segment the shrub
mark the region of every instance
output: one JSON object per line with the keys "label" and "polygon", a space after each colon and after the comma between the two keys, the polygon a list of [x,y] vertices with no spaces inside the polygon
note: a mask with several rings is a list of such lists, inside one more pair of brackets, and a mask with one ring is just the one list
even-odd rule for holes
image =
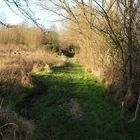
{"label": "shrub", "polygon": [[56,44],[46,44],[48,45],[43,45],[43,49],[44,48],[49,51],[58,52],[59,50],[59,46]]}
{"label": "shrub", "polygon": [[2,140],[37,140],[37,136],[35,132],[35,128],[36,130],[34,123],[32,121],[28,121],[15,113],[16,112],[9,110],[11,109],[5,108],[1,108],[0,111],[0,131],[1,129],[0,138]]}

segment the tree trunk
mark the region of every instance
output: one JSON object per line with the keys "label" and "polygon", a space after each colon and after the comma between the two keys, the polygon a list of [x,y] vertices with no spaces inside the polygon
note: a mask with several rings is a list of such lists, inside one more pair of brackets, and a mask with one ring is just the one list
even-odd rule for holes
{"label": "tree trunk", "polygon": [[132,56],[133,48],[133,40],[132,25],[133,23],[132,18],[133,4],[133,0],[128,0],[127,6],[126,7],[127,11],[126,18],[126,25],[128,40],[127,44],[128,50],[128,73],[127,86],[127,90],[126,94],[124,98],[124,102],[126,107],[130,108],[132,107],[134,103],[133,101],[135,100],[135,96],[133,92],[132,86],[133,82],[133,54]]}
{"label": "tree trunk", "polygon": [[133,69],[133,65],[132,62],[133,64],[132,59],[132,50],[133,52],[132,48],[133,44],[132,35],[133,37],[132,32],[132,18],[133,4],[133,0],[128,0],[128,18],[127,16],[128,20],[128,47],[129,61],[129,82],[133,81],[132,80]]}

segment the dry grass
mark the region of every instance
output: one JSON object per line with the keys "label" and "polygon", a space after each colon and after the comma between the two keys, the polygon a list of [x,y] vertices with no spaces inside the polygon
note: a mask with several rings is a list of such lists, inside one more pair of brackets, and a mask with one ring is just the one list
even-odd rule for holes
{"label": "dry grass", "polygon": [[36,140],[37,138],[37,136],[35,134],[35,126],[33,122],[32,121],[28,121],[21,117],[16,114],[15,112],[8,109],[1,108],[0,111],[0,139],[3,140]]}
{"label": "dry grass", "polygon": [[8,94],[10,92],[9,90],[13,91],[13,88],[19,89],[19,87],[31,87],[33,86],[31,73],[34,66],[38,66],[45,67],[47,63],[47,65],[56,65],[63,66],[65,62],[63,61],[61,57],[59,57],[55,54],[48,52],[40,48],[28,48],[24,46],[6,45],[0,45],[0,87],[2,93],[4,92],[5,94],[8,90]]}
{"label": "dry grass", "polygon": [[0,28],[0,42],[3,44],[9,44],[7,43],[18,45],[23,44],[27,46],[31,46],[30,47],[42,45],[45,41],[46,39],[46,35],[39,29],[34,27],[30,27],[22,25],[17,25],[12,28]]}
{"label": "dry grass", "polygon": [[56,64],[62,62],[62,61],[61,57],[57,57],[59,56],[54,53],[48,52],[47,53],[44,49],[40,48],[29,48],[25,46],[21,45],[18,46],[9,44],[7,45],[5,45],[1,44],[0,47],[0,65],[3,61],[4,64],[4,60],[10,60],[7,62],[12,63],[13,60],[17,60],[18,61],[14,63],[21,63],[25,62],[30,63],[32,62],[33,63],[52,64]]}

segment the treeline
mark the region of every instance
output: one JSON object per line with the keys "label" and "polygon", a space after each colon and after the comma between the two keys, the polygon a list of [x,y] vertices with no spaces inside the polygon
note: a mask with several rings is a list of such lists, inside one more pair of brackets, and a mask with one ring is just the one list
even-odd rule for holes
{"label": "treeline", "polygon": [[61,38],[60,32],[59,34],[54,27],[51,28],[47,30],[49,31],[44,31],[39,28],[35,27],[31,27],[26,25],[22,25],[18,24],[20,25],[10,26],[10,28],[0,28],[0,44],[17,45],[23,45],[27,47],[41,47],[47,50],[55,52],[59,54],[59,55],[63,54],[69,56],[74,56],[75,49],[75,45],[71,42],[73,41],[66,40],[63,38],[63,34]]}
{"label": "treeline", "polygon": [[36,28],[26,27],[28,26],[16,25],[18,26],[13,26],[10,28],[1,28],[0,31],[0,43],[3,44],[13,44],[17,45],[22,44],[28,46],[37,46],[43,44],[45,40],[45,37],[41,31],[42,30],[40,30]]}
{"label": "treeline", "polygon": [[28,47],[38,47],[43,45],[47,45],[48,43],[48,49],[50,46],[49,47],[50,43],[53,47],[58,47],[59,45],[59,41],[58,34],[55,30],[51,29],[49,29],[46,33],[44,32],[40,29],[36,27],[31,27],[23,25],[14,25],[16,26],[12,26],[9,28],[0,28],[0,42],[1,44],[5,44],[24,45]]}

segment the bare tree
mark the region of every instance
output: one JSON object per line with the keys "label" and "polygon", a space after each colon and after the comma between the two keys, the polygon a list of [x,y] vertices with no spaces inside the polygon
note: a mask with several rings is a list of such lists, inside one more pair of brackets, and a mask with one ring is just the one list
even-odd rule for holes
{"label": "bare tree", "polygon": [[[139,12],[140,8],[139,1],[137,0],[136,1],[130,0],[88,0],[90,1],[82,0],[43,0],[39,1],[42,8],[44,10],[50,11],[62,17],[67,20],[70,20],[74,25],[78,27],[77,31],[82,34],[84,38],[90,38],[91,34],[83,29],[82,28],[83,22],[87,28],[92,31],[98,31],[105,35],[105,36],[110,38],[112,42],[119,51],[121,55],[121,60],[123,61],[119,64],[123,66],[122,72],[123,70],[124,83],[123,83],[126,89],[126,93],[131,92],[133,95],[133,90],[132,88],[134,84],[135,80],[136,70],[136,66],[139,66],[139,62],[137,61],[139,58],[138,54],[139,52],[139,45],[138,34],[137,29],[139,29]],[[50,4],[47,3],[49,2]]]}

